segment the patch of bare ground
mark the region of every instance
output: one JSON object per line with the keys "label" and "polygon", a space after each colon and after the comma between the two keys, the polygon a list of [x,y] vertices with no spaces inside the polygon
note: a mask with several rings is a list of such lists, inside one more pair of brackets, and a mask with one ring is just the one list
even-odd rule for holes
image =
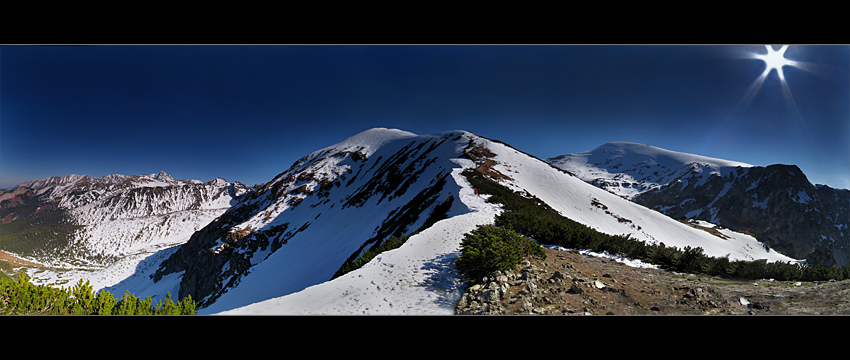
{"label": "patch of bare ground", "polygon": [[764,280],[741,281],[687,274],[678,274],[657,269],[632,267],[608,258],[585,255],[575,251],[568,251],[546,248],[546,260],[530,258],[506,273],[493,274],[480,284],[469,288],[456,307],[456,313],[464,315],[497,315],[528,314],[551,315],[850,315],[850,281],[814,282],[784,282]]}
{"label": "patch of bare ground", "polygon": [[43,265],[25,260],[0,250],[0,260],[8,263],[15,267],[24,266],[28,266],[39,267]]}

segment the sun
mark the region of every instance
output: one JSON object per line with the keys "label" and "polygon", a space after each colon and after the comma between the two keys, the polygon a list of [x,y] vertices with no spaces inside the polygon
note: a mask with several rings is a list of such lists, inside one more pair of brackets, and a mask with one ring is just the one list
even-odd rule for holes
{"label": "sun", "polygon": [[785,83],[785,79],[783,69],[784,66],[790,66],[797,67],[799,66],[798,62],[785,58],[785,53],[789,45],[783,45],[779,50],[775,50],[771,45],[765,45],[768,54],[760,54],[754,53],[750,55],[754,58],[765,62],[766,67],[760,78],[762,80],[768,76],[771,71],[776,70],[781,82]]}
{"label": "sun", "polygon": [[[758,45],[753,48],[749,46],[737,47],[732,51],[734,59],[756,60],[764,64],[763,71],[755,77],[747,88],[738,102],[715,126],[715,132],[724,136],[734,133],[734,129],[738,122],[747,122],[752,126],[768,126],[785,127],[791,130],[798,141],[796,145],[803,149],[805,144],[812,144],[814,140],[808,130],[807,124],[801,112],[791,91],[792,83],[796,81],[794,69],[788,80],[785,73],[789,67],[816,75],[825,77],[832,76],[833,71],[825,66],[805,61],[795,60],[793,55],[798,54],[804,57],[807,48],[794,46],[791,60],[785,56],[791,46],[787,45],[778,46],[764,45],[764,51]],[[779,87],[783,98],[778,98],[773,91],[763,94],[756,107],[751,107],[754,103],[767,79],[775,69],[777,75]],[[787,112],[787,117],[773,109],[782,106],[783,102]],[[712,134],[712,142],[719,135]],[[771,81],[771,86],[776,84]]]}
{"label": "sun", "polygon": [[761,88],[769,74],[775,70],[779,78],[783,94],[786,100],[789,111],[796,115],[799,114],[788,84],[785,77],[783,68],[787,66],[803,69],[807,69],[807,64],[785,58],[785,53],[790,45],[783,45],[777,50],[771,45],[765,45],[766,50],[766,54],[751,52],[746,54],[746,58],[760,60],[765,63],[765,69],[751,84],[740,105],[749,104]]}

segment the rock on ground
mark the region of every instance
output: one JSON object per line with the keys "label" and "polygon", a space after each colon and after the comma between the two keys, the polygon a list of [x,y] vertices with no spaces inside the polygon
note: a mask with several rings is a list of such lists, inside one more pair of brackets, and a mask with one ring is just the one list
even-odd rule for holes
{"label": "rock on ground", "polygon": [[826,282],[783,282],[766,280],[752,281],[737,281],[706,276],[673,273],[656,269],[631,267],[611,259],[581,254],[576,251],[566,251],[546,248],[546,260],[528,258],[511,271],[493,274],[466,290],[456,308],[456,313],[463,315],[505,315],[518,314],[561,315],[790,315],[798,314],[819,315],[850,314],[850,281]]}

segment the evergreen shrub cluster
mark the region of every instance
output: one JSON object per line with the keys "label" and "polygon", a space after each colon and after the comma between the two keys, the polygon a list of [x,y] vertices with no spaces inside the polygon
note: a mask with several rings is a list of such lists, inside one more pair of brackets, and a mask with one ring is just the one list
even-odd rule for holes
{"label": "evergreen shrub cluster", "polygon": [[626,236],[604,234],[565,217],[535,197],[517,193],[486,178],[479,172],[467,169],[464,174],[473,186],[490,196],[488,201],[502,204],[505,211],[496,218],[495,225],[513,230],[546,245],[556,245],[568,248],[587,250],[635,259],[657,265],[668,271],[709,275],[737,279],[773,279],[783,281],[818,281],[850,279],[850,266],[834,267],[827,267],[820,264],[809,266],[793,263],[758,261],[729,260],[728,256],[718,258],[705,255],[701,247],[680,249],[666,246],[662,243],[651,244]]}
{"label": "evergreen shrub cluster", "polygon": [[485,225],[477,228],[469,233],[465,234],[461,244],[462,254],[455,262],[458,270],[465,274],[471,284],[475,283],[486,276],[495,271],[508,271],[518,264],[527,256],[533,256],[545,259],[546,255],[542,247],[532,240],[518,234],[514,231],[504,227]]}
{"label": "evergreen shrub cluster", "polygon": [[392,234],[389,238],[370,248],[364,252],[358,257],[352,260],[346,261],[338,270],[332,278],[333,279],[355,270],[361,267],[370,261],[376,256],[382,252],[391,250],[400,247],[410,236],[404,236],[398,237]]}
{"label": "evergreen shrub cluster", "polygon": [[5,279],[12,279],[6,274],[8,273],[12,273],[13,270],[12,265],[5,261],[0,261],[0,280]]}
{"label": "evergreen shrub cluster", "polygon": [[0,314],[5,315],[192,315],[196,314],[195,304],[190,295],[175,304],[169,292],[164,301],[160,300],[155,304],[150,296],[143,299],[127,292],[119,300],[107,291],[94,292],[89,282],[80,280],[77,284],[69,288],[56,288],[44,285],[33,285],[25,273],[20,273],[17,280],[0,279]]}

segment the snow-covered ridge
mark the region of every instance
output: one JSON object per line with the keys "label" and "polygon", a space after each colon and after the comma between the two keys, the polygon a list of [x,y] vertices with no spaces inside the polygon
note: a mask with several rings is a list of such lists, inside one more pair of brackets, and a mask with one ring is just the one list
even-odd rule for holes
{"label": "snow-covered ridge", "polygon": [[[456,164],[451,173],[451,195],[464,206],[454,206],[448,218],[413,236],[401,248],[381,254],[362,268],[330,281],[321,282],[287,295],[283,292],[254,304],[233,308],[241,294],[253,294],[270,289],[266,284],[285,282],[288,276],[276,262],[288,259],[305,265],[309,260],[292,253],[285,255],[287,250],[298,251],[286,245],[250,272],[237,287],[231,289],[216,303],[201,312],[206,313],[237,314],[452,314],[453,305],[462,291],[462,282],[450,261],[459,255],[459,244],[464,234],[479,225],[492,223],[500,208],[486,202],[486,197],[476,196],[470,185],[460,173],[465,169],[481,167],[485,162],[483,158],[474,160],[467,157],[465,151],[473,147],[481,149],[477,154],[491,154],[485,166],[501,175],[496,177],[503,185],[538,197],[567,217],[609,234],[629,234],[638,239],[649,242],[663,242],[669,246],[702,247],[709,256],[728,256],[732,259],[767,259],[771,261],[795,261],[762,246],[754,237],[728,232],[725,238],[675,220],[591,185],[505,144],[488,140],[467,132],[458,132],[463,135],[455,141],[455,150],[440,154]],[[337,216],[337,226],[347,232],[365,223],[358,211],[343,217]],[[304,234],[304,241],[323,241],[321,237]],[[340,200],[332,191],[330,203]],[[371,157],[385,154],[383,147]],[[315,246],[311,251],[329,251]],[[420,182],[434,181],[423,176]]]}
{"label": "snow-covered ridge", "polygon": [[[767,259],[771,261],[795,261],[763,246],[755,238],[723,232],[723,237],[673,219],[597,187],[503,143],[486,139],[465,131],[452,131],[429,135],[417,135],[401,130],[378,128],[361,132],[336,144],[308,154],[256,191],[250,192],[185,240],[183,215],[196,214],[203,210],[180,211],[121,220],[110,228],[132,229],[125,233],[110,235],[125,251],[122,260],[95,273],[77,274],[97,281],[96,288],[108,288],[113,294],[128,291],[163,299],[167,290],[173,295],[189,291],[195,301],[205,301],[200,314],[451,314],[465,286],[452,261],[459,256],[462,236],[479,225],[492,224],[501,208],[476,193],[462,173],[465,169],[484,169],[506,187],[535,196],[567,217],[608,234],[628,234],[637,239],[680,247],[702,247],[709,256],[729,255],[730,259]],[[376,241],[395,233],[410,234],[418,230],[400,248],[382,253],[361,268],[330,280],[345,260],[362,253]],[[124,198],[147,199],[161,205],[166,188],[137,188]],[[424,229],[427,220],[444,205],[445,218]],[[157,239],[139,243],[124,240],[136,234],[152,234]],[[183,229],[178,237],[170,238],[161,229]],[[99,227],[102,232],[90,238],[94,245],[108,229]],[[105,210],[97,218],[110,217]],[[132,213],[133,208],[118,207]]]}
{"label": "snow-covered ridge", "polygon": [[[409,234],[421,228],[439,206],[450,214],[466,207],[457,202],[457,190],[452,175],[459,168],[458,157],[469,142],[469,133],[453,132],[422,136],[389,129],[372,129],[315,152],[301,159],[194,237],[158,273],[164,277],[182,270],[186,262],[196,261],[200,264],[221,264],[220,268],[204,268],[194,265],[186,267],[185,279],[181,284],[181,292],[194,289],[193,297],[210,313],[294,292],[330,279],[346,261],[392,235]],[[208,279],[201,276],[215,275]]]}
{"label": "snow-covered ridge", "polygon": [[163,170],[159,172],[146,175],[134,175],[112,174],[100,177],[72,174],[61,176],[53,176],[38,180],[29,181],[17,185],[11,189],[26,187],[35,190],[37,195],[56,199],[73,192],[83,192],[94,188],[111,189],[119,187],[162,187],[180,185],[199,184],[204,182],[195,179],[177,180]]}
{"label": "snow-covered ridge", "polygon": [[671,182],[680,180],[703,183],[712,175],[726,176],[738,168],[746,169],[754,166],[751,164],[668,150],[649,145],[627,142],[609,142],[589,151],[558,156],[545,160],[551,164],[568,171],[585,181],[627,198],[633,198],[641,193],[653,190]]}

